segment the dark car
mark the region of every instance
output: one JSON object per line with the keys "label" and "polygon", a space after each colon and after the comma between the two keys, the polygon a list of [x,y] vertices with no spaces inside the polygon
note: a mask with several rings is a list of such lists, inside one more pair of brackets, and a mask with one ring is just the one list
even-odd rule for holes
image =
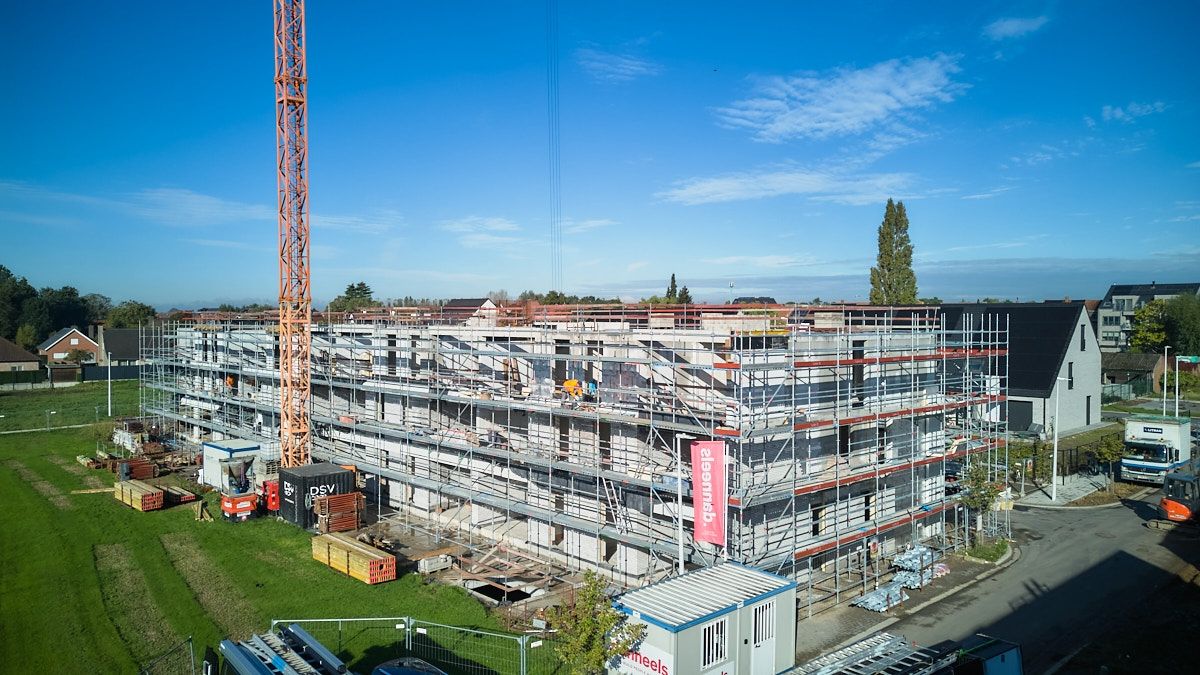
{"label": "dark car", "polygon": [[374,668],[371,675],[448,675],[446,672],[419,658],[411,657],[403,657],[384,662]]}

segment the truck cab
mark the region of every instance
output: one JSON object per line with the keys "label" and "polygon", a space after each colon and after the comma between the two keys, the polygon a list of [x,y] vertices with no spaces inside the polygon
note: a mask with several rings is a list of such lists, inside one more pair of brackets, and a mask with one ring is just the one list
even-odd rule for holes
{"label": "truck cab", "polygon": [[1165,476],[1172,471],[1188,465],[1192,458],[1190,418],[1147,415],[1130,416],[1126,421],[1124,440],[1125,454],[1120,463],[1121,480],[1163,485]]}

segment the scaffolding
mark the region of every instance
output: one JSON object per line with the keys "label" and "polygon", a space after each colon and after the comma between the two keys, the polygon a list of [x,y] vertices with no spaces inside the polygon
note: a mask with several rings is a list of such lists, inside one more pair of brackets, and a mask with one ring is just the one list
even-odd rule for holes
{"label": "scaffolding", "polygon": [[[799,580],[798,602],[810,613],[875,589],[889,573],[890,559],[918,541],[940,551],[963,546],[969,522],[945,476],[964,475],[969,463],[984,462],[997,484],[1007,475],[1007,320],[964,316],[961,326],[945,326],[938,308],[687,306],[508,307],[387,308],[364,314],[325,316],[312,326],[313,454],[357,466],[380,513],[484,551],[491,546],[571,570],[595,569],[619,584],[638,586],[674,573],[678,524],[683,521],[685,563],[694,566],[732,560]],[[181,443],[242,436],[278,448],[278,339],[270,316],[200,315],[147,328],[144,336],[142,409],[176,428]],[[692,497],[688,453],[677,448],[692,439],[725,441],[729,497],[725,547],[692,540]],[[1007,511],[990,511],[982,521],[991,534],[1008,534]]]}

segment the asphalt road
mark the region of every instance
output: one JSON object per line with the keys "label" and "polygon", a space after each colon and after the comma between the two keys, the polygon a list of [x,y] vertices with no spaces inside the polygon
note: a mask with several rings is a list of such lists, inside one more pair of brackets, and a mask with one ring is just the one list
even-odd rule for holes
{"label": "asphalt road", "polygon": [[1189,562],[1197,563],[1200,543],[1146,528],[1142,522],[1154,518],[1154,493],[1141,500],[1114,508],[1087,510],[1031,510],[1012,513],[1014,536],[1020,546],[1021,558],[1004,570],[975,585],[889,627],[887,631],[900,634],[919,644],[930,645],[949,639],[958,640],[980,632],[1021,644],[1027,673],[1041,673],[1082,648],[1134,602],[1164,584]]}

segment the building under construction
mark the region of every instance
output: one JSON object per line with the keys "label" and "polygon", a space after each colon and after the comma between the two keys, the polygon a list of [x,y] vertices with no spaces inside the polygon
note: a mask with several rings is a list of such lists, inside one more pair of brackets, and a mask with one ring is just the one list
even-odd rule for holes
{"label": "building under construction", "polygon": [[[968,524],[951,484],[965,462],[983,462],[998,477],[1006,469],[1005,413],[1007,325],[944,325],[936,308],[687,306],[496,307],[482,301],[431,308],[396,308],[320,319],[311,326],[311,420],[314,457],[352,464],[369,477],[370,500],[415,527],[457,533],[464,541],[497,543],[560,568],[598,570],[615,582],[636,587],[675,573],[680,548],[689,567],[729,559],[795,579],[799,604],[810,609],[873,589],[894,554],[918,541],[939,549],[960,545]],[[279,349],[274,316],[200,315],[144,329],[143,403],[145,414],[162,418],[184,444],[237,437],[279,446]],[[724,545],[693,540],[693,479],[689,447],[693,441],[723,441],[727,492]],[[1005,514],[992,512],[986,527],[1006,529]]]}

